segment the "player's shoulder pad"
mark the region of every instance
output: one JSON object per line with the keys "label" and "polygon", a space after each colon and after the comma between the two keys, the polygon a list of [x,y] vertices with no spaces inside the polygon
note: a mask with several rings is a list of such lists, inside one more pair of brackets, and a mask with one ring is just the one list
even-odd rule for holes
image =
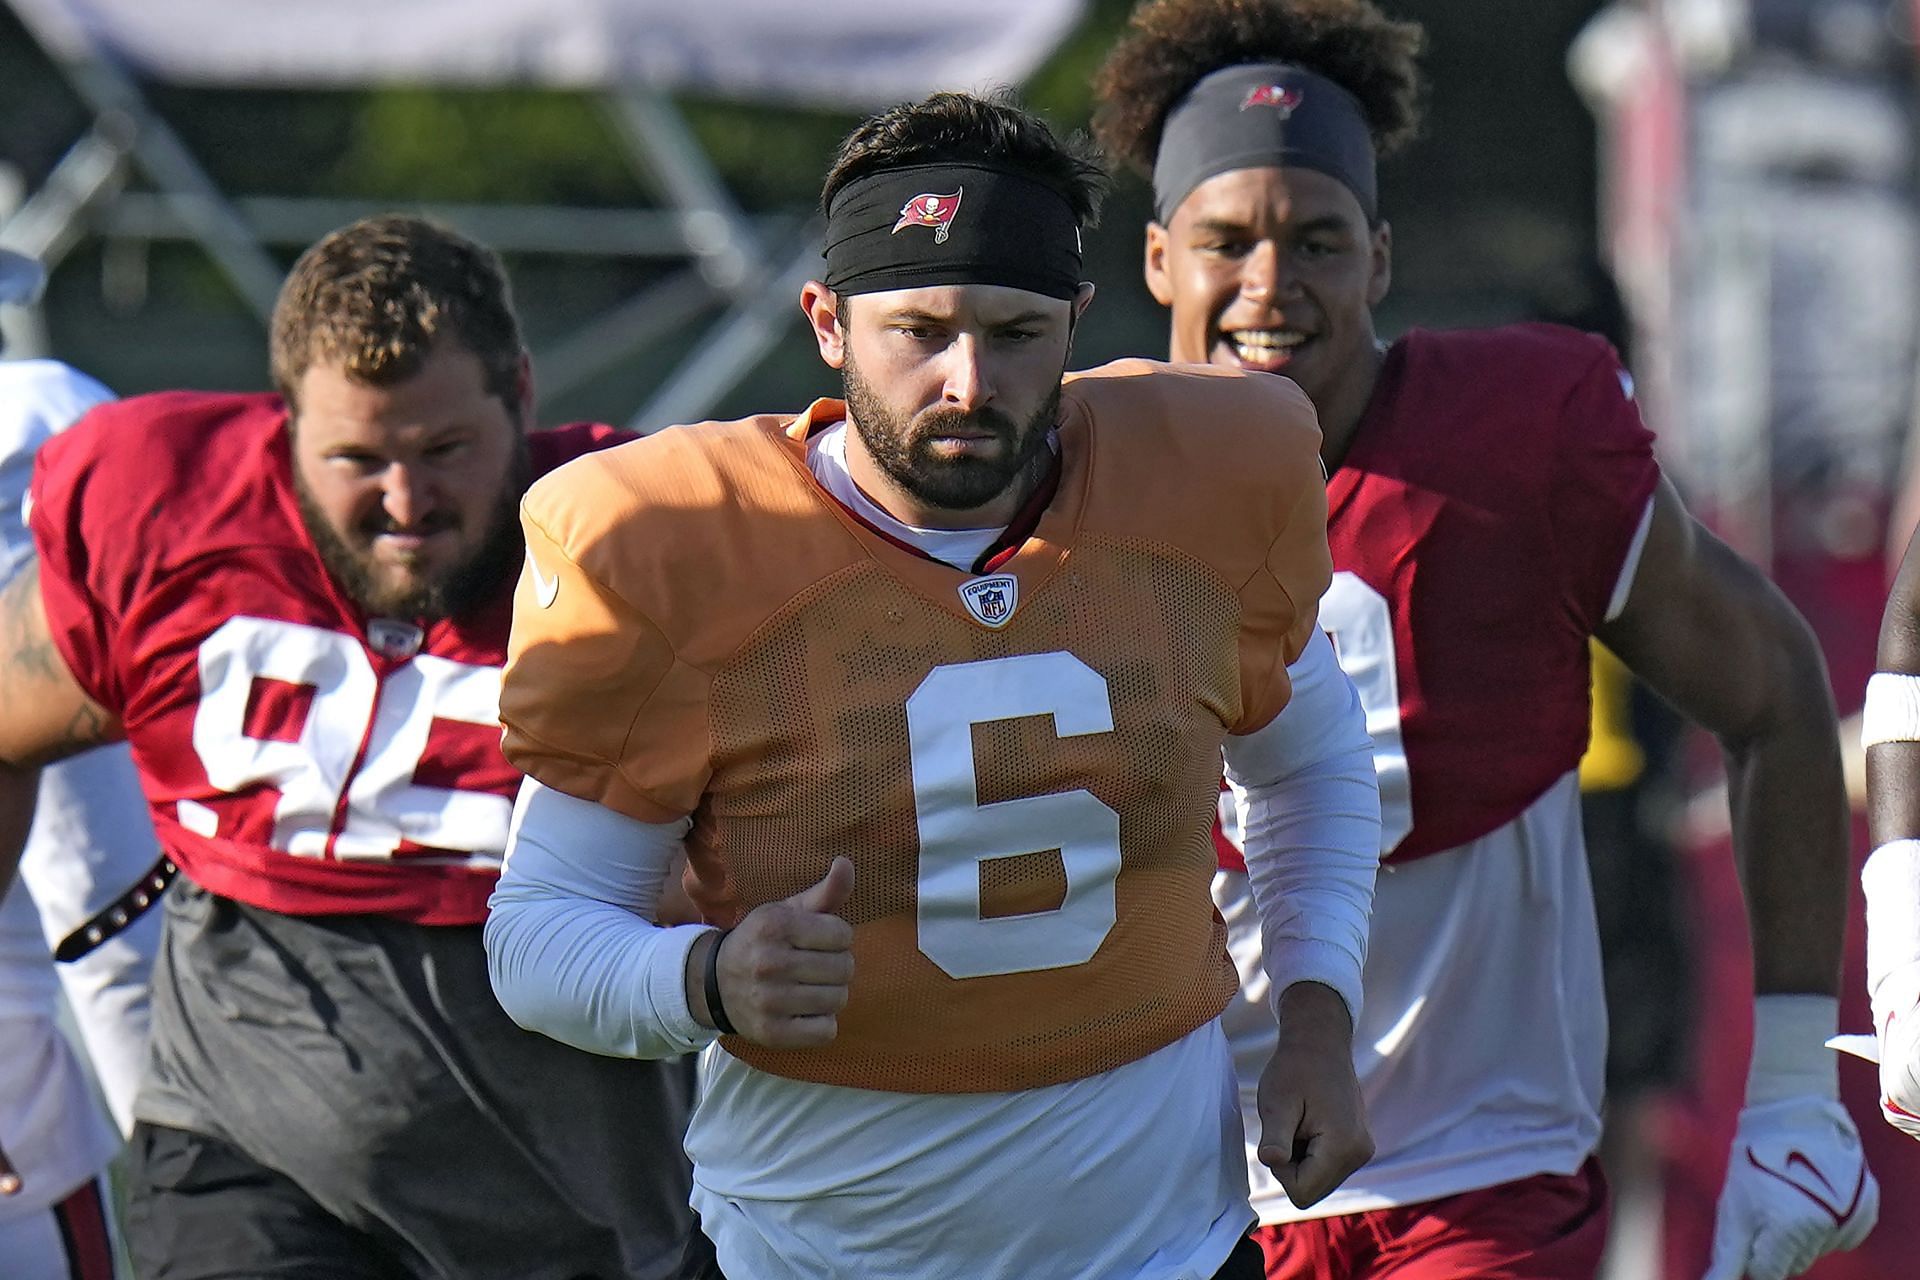
{"label": "player's shoulder pad", "polygon": [[285,407],[276,395],[170,391],[105,402],[91,409],[69,429],[51,438],[40,451],[35,486],[36,504],[85,482],[85,492],[99,491],[109,503],[134,497],[133,506],[117,507],[118,517],[151,506],[156,494],[192,501],[197,491],[233,482],[236,473],[259,465],[262,443],[285,426]]}
{"label": "player's shoulder pad", "polygon": [[1116,422],[1118,429],[1172,434],[1210,453],[1224,447],[1265,443],[1290,452],[1303,448],[1318,449],[1320,436],[1315,410],[1305,393],[1290,379],[1277,375],[1241,372],[1203,364],[1177,364],[1130,357],[1066,376],[1064,397]]}
{"label": "player's shoulder pad", "polygon": [[779,420],[757,417],[733,422],[708,422],[668,428],[651,435],[580,453],[558,464],[531,485],[522,504],[527,516],[583,567],[595,554],[605,554],[610,544],[628,542],[647,534],[651,542],[675,529],[709,525],[728,517],[739,491],[764,474],[778,471]]}
{"label": "player's shoulder pad", "polygon": [[765,417],[679,426],[578,456],[534,482],[522,502],[523,519],[604,588],[664,625],[710,615],[715,595],[765,597],[796,589],[844,563],[855,544],[813,493],[811,477],[786,454],[792,446],[783,433],[789,419]]}
{"label": "player's shoulder pad", "polygon": [[1203,366],[1127,360],[1071,376],[1063,396],[1067,422],[1077,412],[1093,442],[1095,496],[1089,512],[1097,527],[1119,522],[1135,535],[1181,544],[1238,529],[1254,540],[1276,532],[1303,496],[1324,500],[1325,474],[1319,454],[1321,435],[1311,400],[1289,378]]}
{"label": "player's shoulder pad", "polygon": [[1444,379],[1462,389],[1477,388],[1485,395],[1541,405],[1558,403],[1587,381],[1601,377],[1630,397],[1631,381],[1621,382],[1625,371],[1613,346],[1600,335],[1561,325],[1535,322],[1489,328],[1446,331],[1420,330],[1408,336],[1418,373]]}

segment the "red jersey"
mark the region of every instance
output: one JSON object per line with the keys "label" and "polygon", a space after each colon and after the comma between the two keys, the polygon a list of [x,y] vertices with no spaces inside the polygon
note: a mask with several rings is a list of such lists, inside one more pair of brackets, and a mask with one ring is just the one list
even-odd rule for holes
{"label": "red jersey", "polygon": [[[1602,622],[1659,473],[1627,376],[1611,347],[1598,337],[1546,324],[1488,330],[1410,333],[1392,346],[1345,459],[1328,481],[1329,542],[1336,572],[1319,614],[1360,694],[1375,743],[1383,816],[1383,851],[1394,861],[1455,848],[1506,825],[1578,763],[1590,735],[1590,638]],[[1223,865],[1243,866],[1230,837],[1218,839]]]}
{"label": "red jersey", "polygon": [[[80,686],[123,724],[163,848],[192,878],[216,893],[287,914],[380,913],[426,925],[480,922],[499,869],[519,775],[501,754],[497,703],[513,601],[510,575],[486,606],[421,630],[405,621],[370,619],[329,576],[298,512],[284,406],[276,396],[166,392],[105,405],[39,451],[30,512],[51,635]],[[625,437],[611,428],[579,425],[530,437],[535,474]]]}

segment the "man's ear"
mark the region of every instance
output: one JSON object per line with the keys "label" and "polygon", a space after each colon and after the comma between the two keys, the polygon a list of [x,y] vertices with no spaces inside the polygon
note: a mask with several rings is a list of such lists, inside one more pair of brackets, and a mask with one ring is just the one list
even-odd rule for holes
{"label": "man's ear", "polygon": [[1072,302],[1071,320],[1076,324],[1084,315],[1096,294],[1096,287],[1091,281],[1081,281],[1078,286]]}
{"label": "man's ear", "polygon": [[1167,257],[1170,239],[1167,229],[1155,220],[1147,223],[1144,253],[1144,278],[1150,293],[1161,306],[1170,307],[1173,300],[1173,291],[1168,272]]}
{"label": "man's ear", "polygon": [[1080,321],[1095,295],[1096,287],[1092,282],[1082,281],[1077,287],[1075,295],[1070,304],[1067,337],[1067,350],[1070,357],[1074,338]]}
{"label": "man's ear", "polygon": [[1392,277],[1391,226],[1383,219],[1370,235],[1371,269],[1368,290],[1368,303],[1370,308],[1379,306],[1389,292]]}
{"label": "man's ear", "polygon": [[839,302],[834,292],[818,280],[809,280],[803,285],[800,296],[800,306],[814,335],[821,359],[831,368],[838,369],[844,365],[846,357],[846,334],[839,315]]}

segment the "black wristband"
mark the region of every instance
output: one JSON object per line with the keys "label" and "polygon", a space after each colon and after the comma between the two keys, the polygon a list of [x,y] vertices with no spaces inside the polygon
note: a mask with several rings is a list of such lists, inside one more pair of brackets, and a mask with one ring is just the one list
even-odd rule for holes
{"label": "black wristband", "polygon": [[718,966],[720,949],[730,931],[722,929],[706,958],[704,977],[704,989],[708,1013],[714,1027],[723,1035],[737,1035],[738,1032],[725,1011],[720,988]]}

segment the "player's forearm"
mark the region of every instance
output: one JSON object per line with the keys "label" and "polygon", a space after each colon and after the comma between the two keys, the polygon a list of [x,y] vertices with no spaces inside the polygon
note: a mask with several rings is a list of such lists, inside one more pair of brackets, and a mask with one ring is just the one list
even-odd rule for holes
{"label": "player's forearm", "polygon": [[1838,989],[1849,867],[1846,801],[1836,719],[1818,651],[1785,654],[1767,714],[1750,736],[1721,740],[1726,753],[1733,840],[1741,868],[1754,947],[1756,991],[1761,994],[1835,994]]}
{"label": "player's forearm", "polygon": [[520,1025],[581,1049],[612,1056],[659,1058],[694,1051],[713,1037],[689,1008],[686,973],[689,953],[709,930],[697,925],[663,928],[651,920],[669,870],[674,864],[684,824],[647,824],[544,787],[529,778],[518,797],[504,870],[490,902],[484,937],[491,982],[503,1009]]}
{"label": "player's forearm", "polygon": [[1876,848],[1895,840],[1920,838],[1920,742],[1879,742],[1866,748],[1869,847]]}
{"label": "player's forearm", "polygon": [[1294,668],[1294,700],[1267,729],[1227,743],[1227,777],[1237,792],[1244,819],[1243,838],[1250,886],[1261,921],[1264,963],[1277,998],[1299,984],[1321,984],[1340,994],[1350,1014],[1357,1018],[1379,848],[1379,805],[1376,775],[1357,695],[1335,661],[1324,636],[1316,636]]}
{"label": "player's forearm", "polygon": [[1870,845],[1875,848],[1894,840],[1920,838],[1920,620],[1914,609],[1920,594],[1920,555],[1910,554],[1902,566],[1883,619],[1876,654],[1876,673],[1869,681],[1859,726],[1866,756]]}
{"label": "player's forearm", "polygon": [[587,1051],[610,1056],[660,1059],[698,1050],[712,1037],[690,1010],[685,983],[689,950],[708,930],[701,926],[659,927],[612,905],[532,891],[523,883],[494,900],[484,932],[490,977],[501,1006],[518,1025]]}

